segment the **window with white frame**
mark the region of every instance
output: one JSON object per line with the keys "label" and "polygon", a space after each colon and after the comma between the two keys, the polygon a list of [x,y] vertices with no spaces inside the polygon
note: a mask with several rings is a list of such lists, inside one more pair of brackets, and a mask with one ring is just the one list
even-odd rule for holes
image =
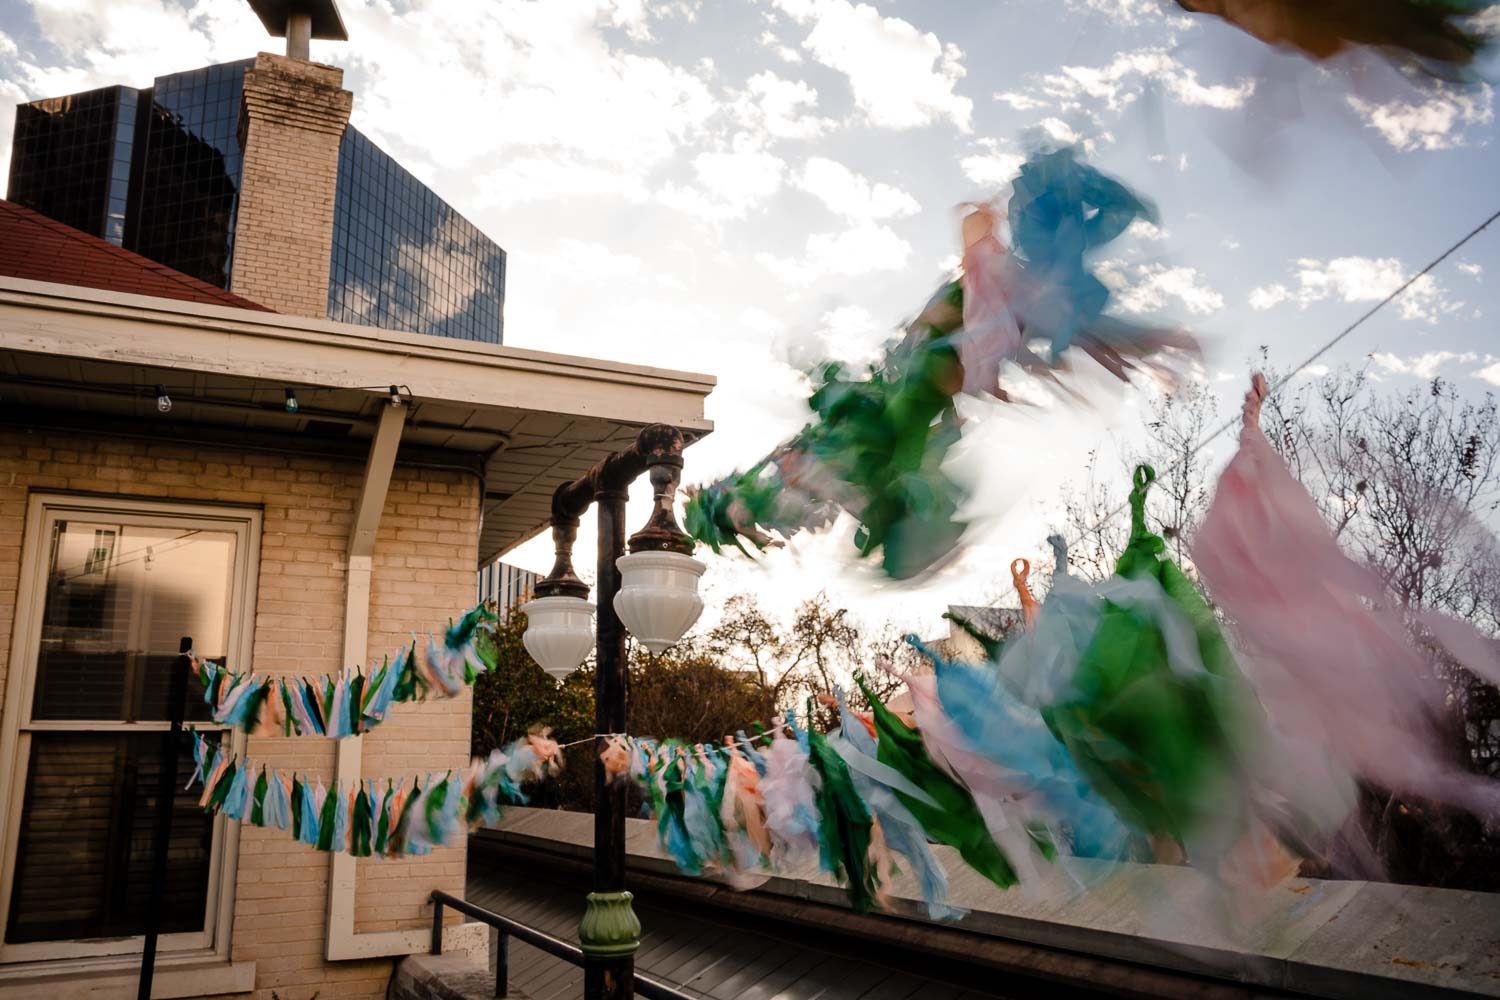
{"label": "window with white frame", "polygon": [[[247,663],[253,614],[260,516],[253,510],[35,495],[29,507],[0,755],[0,800],[5,863],[0,884],[0,961],[11,962],[126,954],[141,948],[156,818],[163,732],[168,729],[168,683],[182,637],[190,637],[197,655],[233,665]],[[181,790],[192,764],[184,752],[173,815],[160,943],[162,950],[223,950],[222,924],[227,924],[236,830],[197,807],[198,791]],[[195,678],[187,694],[187,718],[201,729],[212,725]]]}

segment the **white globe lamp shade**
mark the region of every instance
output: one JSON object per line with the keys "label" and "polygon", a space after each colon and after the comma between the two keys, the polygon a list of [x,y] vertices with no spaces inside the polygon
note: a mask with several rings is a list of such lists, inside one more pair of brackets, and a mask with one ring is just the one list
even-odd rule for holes
{"label": "white globe lamp shade", "polygon": [[698,593],[698,582],[706,568],[704,564],[688,555],[670,551],[642,551],[620,557],[615,563],[621,574],[621,587],[613,602],[616,614],[637,640],[654,654],[659,654],[680,640],[701,614],[704,604]]}
{"label": "white globe lamp shade", "polygon": [[550,596],[533,599],[520,608],[527,616],[527,628],[523,636],[523,643],[527,651],[548,674],[559,680],[578,668],[588,656],[595,643],[593,620],[594,605],[583,598],[567,596]]}

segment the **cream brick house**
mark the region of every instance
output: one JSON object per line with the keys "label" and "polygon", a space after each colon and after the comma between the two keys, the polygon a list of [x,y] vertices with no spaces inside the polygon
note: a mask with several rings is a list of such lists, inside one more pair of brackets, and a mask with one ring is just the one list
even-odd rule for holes
{"label": "cream brick house", "polygon": [[[693,438],[711,430],[702,409],[712,378],[325,320],[327,269],[279,266],[289,224],[311,228],[296,244],[318,247],[333,216],[322,203],[258,223],[250,212],[237,235],[234,290],[278,312],[183,277],[103,242],[12,212],[0,242],[0,997],[134,997],[157,751],[164,723],[162,674],[182,635],[237,669],[318,674],[370,661],[474,603],[475,571],[544,526],[553,488],[629,442],[642,424],[668,421]],[[394,957],[426,949],[432,889],[463,892],[466,851],[458,847],[406,862],[377,862],[316,853],[279,831],[239,826],[196,810],[196,792],[175,804],[172,875],[154,996],[376,997],[384,994]],[[352,739],[233,737],[254,760],[344,779],[435,771],[466,763],[471,715],[467,697],[401,707],[373,733]],[[330,170],[329,142],[298,143],[282,138],[264,179]],[[285,85],[329,94],[327,67],[262,54],[254,71]],[[299,181],[285,189],[316,201],[333,198],[331,185]],[[329,129],[327,116],[285,116],[275,127]],[[471,928],[453,926],[451,946],[463,948]],[[247,149],[247,186],[260,169]]]}

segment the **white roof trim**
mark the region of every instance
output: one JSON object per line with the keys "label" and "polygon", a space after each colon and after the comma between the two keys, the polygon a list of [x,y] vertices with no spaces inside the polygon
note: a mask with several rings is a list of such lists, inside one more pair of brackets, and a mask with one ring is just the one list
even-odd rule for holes
{"label": "white roof trim", "polygon": [[639,424],[664,421],[684,429],[707,431],[713,426],[703,415],[703,401],[716,383],[714,376],[298,317],[0,276],[0,348],[333,388],[394,384],[408,385],[416,397],[477,405],[496,405]]}

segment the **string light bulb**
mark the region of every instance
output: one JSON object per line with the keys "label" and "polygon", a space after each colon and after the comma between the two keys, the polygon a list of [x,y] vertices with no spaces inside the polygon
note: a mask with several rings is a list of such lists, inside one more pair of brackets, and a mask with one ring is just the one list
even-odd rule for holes
{"label": "string light bulb", "polygon": [[172,402],[164,385],[158,384],[156,388],[157,402],[158,410],[163,413],[167,413],[171,411],[172,407]]}
{"label": "string light bulb", "polygon": [[299,406],[294,388],[285,388],[285,409],[288,414],[297,414]]}

